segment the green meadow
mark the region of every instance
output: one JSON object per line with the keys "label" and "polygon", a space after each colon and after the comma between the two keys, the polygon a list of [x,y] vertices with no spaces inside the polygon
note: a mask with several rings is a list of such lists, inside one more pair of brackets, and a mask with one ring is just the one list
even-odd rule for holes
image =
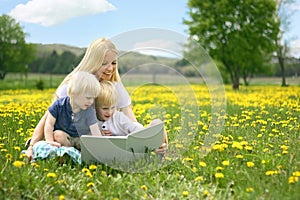
{"label": "green meadow", "polygon": [[[300,86],[281,87],[274,85],[241,86],[240,91],[233,91],[229,86],[225,86],[226,102],[216,114],[212,108],[219,103],[211,100],[210,95],[205,85],[191,85],[192,93],[188,93],[184,86],[173,86],[145,85],[140,88],[126,87],[131,95],[133,103],[133,109],[139,122],[146,125],[154,118],[161,118],[165,123],[169,139],[169,148],[164,158],[158,166],[146,166],[148,170],[122,170],[103,164],[74,164],[70,161],[62,164],[56,159],[39,160],[31,163],[22,153],[26,140],[30,138],[36,125],[50,104],[54,89],[37,90],[33,88],[29,89],[0,90],[0,160],[1,164],[0,175],[0,199],[109,199],[114,200],[121,199],[300,199],[300,93]],[[213,123],[216,116],[217,122]]]}

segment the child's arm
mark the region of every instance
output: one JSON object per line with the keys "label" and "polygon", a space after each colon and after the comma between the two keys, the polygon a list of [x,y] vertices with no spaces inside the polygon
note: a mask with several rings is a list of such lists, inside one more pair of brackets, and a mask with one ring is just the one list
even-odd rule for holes
{"label": "child's arm", "polygon": [[53,132],[55,121],[56,123],[56,118],[54,118],[50,112],[49,112],[46,119],[45,124],[44,130],[45,138],[46,142],[47,142],[52,145],[59,147],[61,146],[61,144],[57,142],[54,141],[54,132]]}
{"label": "child's arm", "polygon": [[96,123],[94,124],[89,127],[92,135],[95,136],[102,136],[101,132],[99,128],[98,123]]}

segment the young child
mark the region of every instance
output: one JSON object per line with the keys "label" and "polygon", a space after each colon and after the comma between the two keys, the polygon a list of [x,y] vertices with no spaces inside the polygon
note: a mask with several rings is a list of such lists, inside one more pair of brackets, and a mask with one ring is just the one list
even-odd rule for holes
{"label": "young child", "polygon": [[[100,130],[101,130],[103,135],[110,135],[117,136],[126,135],[132,132],[143,129],[143,127],[139,123],[135,123],[130,120],[124,113],[116,110],[116,106],[118,102],[118,94],[116,89],[112,82],[108,81],[103,81],[100,83],[101,89],[99,96],[96,98],[95,103],[96,112],[99,123]],[[165,130],[164,135],[163,142],[162,146],[158,152],[162,153],[166,150],[168,143],[167,135]],[[158,119],[151,122],[149,126],[162,122]]]}
{"label": "young child", "polygon": [[97,123],[96,113],[93,104],[95,99],[99,94],[101,89],[99,82],[94,75],[90,74],[91,73],[81,71],[74,74],[68,85],[68,96],[57,99],[48,109],[49,113],[46,119],[45,128],[44,130],[46,142],[57,147],[63,146],[74,147],[80,150],[80,142],[79,137],[84,134],[101,135],[101,133]]}

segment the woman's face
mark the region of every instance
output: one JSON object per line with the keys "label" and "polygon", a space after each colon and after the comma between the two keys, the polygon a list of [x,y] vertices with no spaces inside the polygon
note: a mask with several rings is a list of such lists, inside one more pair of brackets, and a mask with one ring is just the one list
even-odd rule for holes
{"label": "woman's face", "polygon": [[113,51],[108,51],[105,56],[103,61],[102,65],[98,71],[96,71],[95,75],[99,81],[104,80],[110,81],[115,70],[116,70],[117,64],[117,53]]}

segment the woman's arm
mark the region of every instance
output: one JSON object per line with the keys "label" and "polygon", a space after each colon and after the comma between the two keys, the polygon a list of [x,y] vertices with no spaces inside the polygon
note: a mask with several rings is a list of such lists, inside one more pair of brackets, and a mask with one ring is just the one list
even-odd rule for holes
{"label": "woman's arm", "polygon": [[33,145],[44,138],[44,130],[45,122],[48,114],[48,110],[41,119],[35,128],[32,136],[30,140],[30,142],[26,152],[26,155],[31,161],[33,157]]}
{"label": "woman's arm", "polygon": [[120,107],[120,111],[124,113],[125,115],[131,119],[131,121],[136,122],[137,122],[137,120],[134,114],[132,109],[132,105],[131,104],[125,107],[121,108]]}

